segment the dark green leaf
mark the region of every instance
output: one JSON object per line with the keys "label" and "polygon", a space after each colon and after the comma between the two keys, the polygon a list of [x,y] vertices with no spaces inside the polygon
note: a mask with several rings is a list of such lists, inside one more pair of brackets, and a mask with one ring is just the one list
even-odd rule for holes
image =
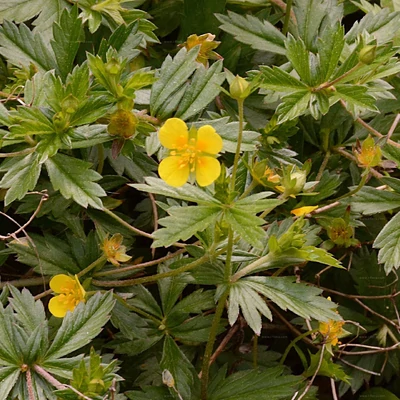
{"label": "dark green leaf", "polygon": [[370,215],[395,209],[400,207],[400,194],[395,192],[391,192],[382,190],[378,190],[372,187],[363,187],[351,200],[352,210],[356,212],[360,212],[366,215]]}
{"label": "dark green leaf", "polygon": [[279,92],[291,92],[294,90],[302,89],[306,89],[308,85],[306,85],[294,77],[278,67],[273,67],[273,68],[266,66],[260,66],[261,73],[261,77],[260,86],[263,88],[273,90]]}
{"label": "dark green leaf", "polygon": [[278,121],[281,123],[295,118],[303,114],[307,110],[311,96],[311,92],[307,90],[300,90],[287,95],[282,98],[282,103],[278,106],[277,111],[279,115]]}

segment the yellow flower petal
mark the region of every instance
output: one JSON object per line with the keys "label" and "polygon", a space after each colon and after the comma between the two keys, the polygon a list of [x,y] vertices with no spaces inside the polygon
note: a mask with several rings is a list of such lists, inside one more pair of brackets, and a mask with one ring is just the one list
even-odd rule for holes
{"label": "yellow flower petal", "polygon": [[161,161],[158,170],[160,176],[165,182],[171,186],[176,187],[182,186],[183,184],[187,182],[190,173],[188,164],[183,166],[181,165],[182,157],[178,156],[170,156]]}
{"label": "yellow flower petal", "polygon": [[81,301],[84,301],[86,294],[86,292],[80,282],[76,274],[75,277],[75,284],[76,282],[75,292],[79,291],[79,296]]}
{"label": "yellow flower petal", "polygon": [[197,135],[196,149],[202,152],[211,154],[215,154],[219,153],[222,149],[223,145],[222,139],[220,135],[216,133],[215,129],[211,125],[206,125],[199,128]]}
{"label": "yellow flower petal", "polygon": [[189,135],[188,134],[188,129],[184,121],[178,118],[169,118],[165,123],[159,130],[159,140],[163,146],[169,149],[177,149],[187,144]]}
{"label": "yellow flower petal", "polygon": [[310,213],[318,208],[318,206],[305,206],[303,207],[297,208],[292,210],[291,213],[298,217],[305,215]]}
{"label": "yellow flower petal", "polygon": [[197,157],[196,164],[196,179],[197,183],[201,186],[207,186],[214,182],[219,176],[221,171],[221,166],[218,160],[212,157],[205,156]]}
{"label": "yellow flower petal", "polygon": [[63,318],[69,310],[67,305],[60,296],[56,296],[52,298],[51,298],[48,304],[49,312],[50,310],[51,314],[58,318]]}
{"label": "yellow flower petal", "polygon": [[55,275],[51,280],[49,284],[50,288],[56,293],[61,293],[65,290],[62,290],[66,288],[73,290],[74,289],[76,284],[75,280],[67,275],[63,274],[58,274],[60,275]]}

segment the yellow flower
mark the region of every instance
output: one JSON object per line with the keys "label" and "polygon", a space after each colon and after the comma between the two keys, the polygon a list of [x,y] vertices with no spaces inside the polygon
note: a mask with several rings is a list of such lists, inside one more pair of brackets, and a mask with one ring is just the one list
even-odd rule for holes
{"label": "yellow flower", "polygon": [[323,322],[319,322],[319,332],[324,336],[324,340],[326,344],[330,344],[334,346],[338,343],[338,339],[344,332],[342,328],[345,323],[344,321],[339,321],[329,320],[327,323]]}
{"label": "yellow flower", "polygon": [[369,135],[363,142],[360,148],[355,150],[356,157],[360,165],[364,167],[374,167],[380,164],[382,155],[380,146],[376,145],[374,139]]}
{"label": "yellow flower", "polygon": [[[320,322],[318,330],[324,337],[324,342],[328,345],[335,346],[338,342],[338,338],[346,332],[342,328],[345,323],[344,321],[338,321],[330,320],[327,322]],[[327,300],[331,301],[331,297],[327,297]],[[338,313],[338,311],[335,312]]]}
{"label": "yellow flower", "polygon": [[215,157],[222,150],[223,144],[222,140],[213,127],[209,125],[202,126],[197,131],[194,127],[189,131],[184,121],[177,118],[168,119],[159,132],[159,139],[162,145],[170,150],[169,156],[162,160],[158,169],[160,177],[169,185],[175,187],[181,187],[188,179],[192,175],[200,186],[208,186],[217,179],[220,174],[221,168],[220,164]]}
{"label": "yellow flower", "polygon": [[267,166],[264,172],[264,177],[266,177],[268,182],[275,184],[280,182],[280,177],[279,175],[275,173],[276,172],[268,167]]}
{"label": "yellow flower", "polygon": [[119,262],[124,262],[128,261],[132,258],[126,254],[126,246],[121,245],[123,241],[123,236],[118,233],[113,235],[110,239],[106,238],[103,242],[101,248],[107,260],[115,266],[117,267],[121,266]]}
{"label": "yellow flower", "polygon": [[318,208],[318,206],[305,206],[303,207],[302,207],[291,210],[291,213],[298,217],[305,215],[310,213]]}
{"label": "yellow flower", "polygon": [[48,307],[50,312],[56,317],[62,318],[66,315],[67,311],[73,311],[80,302],[85,302],[85,295],[86,293],[75,274],[75,279],[65,274],[60,274],[53,277],[50,282],[50,287],[57,295],[50,299]]}
{"label": "yellow flower", "polygon": [[200,45],[200,49],[196,61],[200,62],[206,67],[208,63],[208,59],[217,59],[222,57],[213,51],[213,50],[219,46],[220,42],[214,41],[215,35],[209,34],[211,33],[208,33],[198,36],[195,34],[190,35],[187,40],[183,45],[189,50],[198,45]]}

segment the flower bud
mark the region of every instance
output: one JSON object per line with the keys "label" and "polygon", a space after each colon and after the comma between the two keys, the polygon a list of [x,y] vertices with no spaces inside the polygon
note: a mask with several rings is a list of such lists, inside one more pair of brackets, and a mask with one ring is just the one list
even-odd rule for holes
{"label": "flower bud", "polygon": [[108,130],[109,134],[115,136],[119,136],[125,139],[127,139],[135,135],[137,125],[138,121],[137,117],[131,112],[123,109],[119,109],[112,114],[110,118],[110,121],[108,125]]}
{"label": "flower bud", "polygon": [[376,54],[376,50],[377,46],[375,45],[366,45],[360,50],[359,55],[359,60],[361,63],[369,65],[370,64],[375,60]]}
{"label": "flower bud", "polygon": [[69,118],[64,112],[60,111],[54,115],[52,119],[56,132],[59,133],[64,132],[69,126]]}
{"label": "flower bud", "polygon": [[61,104],[62,110],[69,114],[74,114],[72,113],[76,112],[79,106],[78,101],[78,99],[71,94],[70,93],[67,97],[62,100]]}
{"label": "flower bud", "polygon": [[110,58],[112,59],[108,61],[105,66],[107,72],[112,75],[116,75],[120,72],[121,68],[120,64],[118,60],[114,58]]}
{"label": "flower bud", "polygon": [[251,91],[249,82],[248,82],[243,78],[237,75],[233,80],[230,85],[230,93],[232,97],[233,98],[237,100],[242,100],[246,98],[250,95]]}

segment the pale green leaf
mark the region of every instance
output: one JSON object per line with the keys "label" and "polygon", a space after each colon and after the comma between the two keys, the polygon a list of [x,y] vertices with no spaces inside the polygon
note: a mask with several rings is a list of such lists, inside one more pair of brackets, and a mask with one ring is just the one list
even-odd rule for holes
{"label": "pale green leaf", "polygon": [[72,352],[77,350],[86,345],[101,332],[103,326],[109,320],[111,311],[114,305],[112,291],[104,294],[98,292],[85,303],[81,302],[73,312],[68,312],[64,318],[61,326],[58,330],[53,342],[47,352],[45,358],[47,362],[67,355]]}
{"label": "pale green leaf", "polygon": [[342,318],[334,311],[336,304],[320,296],[323,290],[300,283],[296,283],[294,277],[267,277],[255,276],[243,279],[249,287],[271,300],[284,310],[289,310],[304,318],[314,318],[319,321],[339,320]]}
{"label": "pale green leaf", "polygon": [[278,121],[280,123],[293,119],[305,113],[308,107],[311,96],[311,92],[308,90],[300,90],[287,95],[282,98],[282,103],[278,107],[276,112],[279,114]]}
{"label": "pale green leaf", "polygon": [[225,74],[222,72],[222,61],[217,61],[208,69],[201,65],[194,74],[191,84],[187,89],[175,115],[177,117],[186,120],[202,111],[220,92],[220,86],[223,82],[225,78]]}
{"label": "pale green leaf", "polygon": [[0,54],[4,56],[11,63],[17,66],[29,66],[31,62],[38,67],[39,71],[44,72],[48,71],[57,67],[57,64],[53,52],[44,42],[39,33],[34,35],[24,23],[18,26],[5,20],[0,28]]}
{"label": "pale green leaf", "polygon": [[184,207],[172,207],[168,209],[169,216],[159,220],[159,224],[164,227],[154,232],[153,235],[155,239],[152,247],[159,247],[163,246],[167,247],[180,240],[184,241],[192,237],[195,233],[200,232],[216,222],[217,218],[221,215],[221,208],[214,206],[188,206]]}
{"label": "pale green leaf", "polygon": [[67,75],[72,69],[74,60],[80,45],[80,42],[83,38],[83,33],[82,20],[78,16],[78,9],[76,5],[69,12],[66,8],[61,15],[59,22],[55,22],[53,26],[53,36],[54,38],[51,42],[51,46],[54,52],[60,74],[63,79],[65,79]]}
{"label": "pale green leaf", "polygon": [[0,181],[0,187],[8,189],[4,200],[6,205],[10,204],[16,199],[20,200],[25,196],[27,192],[34,189],[40,175],[41,167],[38,160],[38,156],[36,153],[32,153],[22,158],[17,158],[13,160],[14,162]]}
{"label": "pale green leaf", "polygon": [[397,213],[384,227],[375,240],[373,247],[380,249],[378,256],[378,263],[384,263],[386,274],[389,274],[393,269],[397,269],[400,265],[400,232],[399,228],[400,220],[400,213]]}
{"label": "pale green leaf", "polygon": [[363,187],[356,195],[351,198],[351,205],[352,211],[360,212],[366,215],[370,215],[391,210],[400,207],[400,194],[398,193],[381,190],[378,190],[372,187]]}
{"label": "pale green leaf", "polygon": [[291,92],[294,90],[307,89],[307,85],[297,79],[283,70],[277,67],[260,66],[261,73],[261,77],[260,86],[263,88],[273,90],[279,92]]}
{"label": "pale green leaf", "polygon": [[200,204],[211,204],[217,205],[221,203],[212,196],[205,191],[193,185],[186,184],[181,187],[176,188],[169,185],[159,178],[147,177],[145,180],[146,184],[131,184],[129,185],[135,188],[135,189],[154,194],[158,194],[183,200]]}
{"label": "pale green leaf", "polygon": [[346,102],[350,105],[359,107],[373,111],[377,111],[378,110],[375,105],[376,99],[367,93],[368,88],[364,86],[347,84],[339,84],[335,86],[335,91],[333,94],[332,98],[336,101],[340,99]]}
{"label": "pale green leaf", "polygon": [[195,62],[199,51],[199,45],[188,51],[184,47],[177,53],[173,59],[168,55],[161,67],[159,78],[153,85],[151,93],[150,104],[151,115],[157,115],[168,100],[182,88],[186,81],[198,66]]}
{"label": "pale green leaf", "polygon": [[287,56],[293,67],[296,71],[300,77],[307,85],[311,86],[313,83],[311,77],[311,73],[309,56],[309,52],[306,47],[304,43],[301,39],[295,39],[290,33],[285,43],[287,50]]}
{"label": "pale green leaf", "polygon": [[80,205],[86,208],[90,205],[94,208],[102,209],[102,203],[99,197],[106,196],[105,191],[95,181],[101,179],[101,175],[95,171],[90,169],[90,164],[79,159],[74,158],[64,155],[58,154],[53,157],[48,159],[45,163],[49,176],[51,182],[55,190],[60,190],[61,194],[67,199],[71,198]]}
{"label": "pale green leaf", "polygon": [[8,398],[7,396],[14,386],[20,376],[21,372],[20,368],[15,366],[13,367],[0,367],[0,392],[4,398]]}
{"label": "pale green leaf", "polygon": [[268,21],[262,21],[256,17],[251,15],[244,16],[228,11],[228,15],[216,14],[217,19],[223,24],[219,27],[234,36],[237,41],[248,44],[255,49],[284,55],[286,52],[284,45],[285,36],[274,26]]}

